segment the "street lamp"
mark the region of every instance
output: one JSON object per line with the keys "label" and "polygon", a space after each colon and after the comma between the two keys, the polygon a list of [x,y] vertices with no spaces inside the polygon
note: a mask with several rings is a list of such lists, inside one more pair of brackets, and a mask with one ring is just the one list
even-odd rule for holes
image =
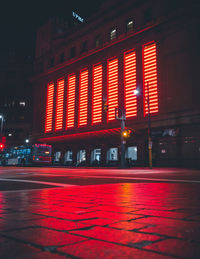
{"label": "street lamp", "polygon": [[3,124],[4,118],[1,114],[0,117],[1,121],[0,134],[1,136],[3,132]]}
{"label": "street lamp", "polygon": [[[152,168],[152,141],[151,126],[151,122],[150,107],[149,89],[149,82],[147,82],[147,97],[145,97],[146,103],[147,101],[148,115],[148,145],[149,161],[149,168]],[[135,91],[134,89],[134,94],[137,95],[139,94],[139,90],[137,88]]]}

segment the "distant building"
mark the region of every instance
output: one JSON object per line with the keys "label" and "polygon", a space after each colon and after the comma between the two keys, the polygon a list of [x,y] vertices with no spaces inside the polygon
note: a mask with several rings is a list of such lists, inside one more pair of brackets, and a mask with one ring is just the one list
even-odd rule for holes
{"label": "distant building", "polygon": [[0,113],[3,117],[3,134],[6,138],[6,145],[7,147],[11,146],[22,145],[29,136],[31,128],[31,118],[32,114],[31,109],[31,85],[29,80],[32,70],[31,62],[29,57],[23,57],[22,55],[18,55],[13,49],[7,53],[1,53],[0,64],[0,76],[1,80],[0,87]]}
{"label": "distant building", "polygon": [[[157,0],[135,1],[105,1],[100,10],[85,22],[81,22],[72,28],[65,27],[65,23],[52,21],[38,29],[35,64],[35,75],[32,81],[34,89],[34,115],[32,139],[54,145],[54,162],[69,165],[118,165],[120,158],[120,121],[115,119],[115,108],[126,109],[126,127],[132,130],[132,134],[126,141],[126,160],[130,165],[143,166],[148,165],[148,114],[150,109],[151,128],[153,153],[153,166],[181,166],[200,167],[200,105],[199,98],[200,94],[199,79],[199,16],[196,4],[183,1],[172,1],[166,0],[161,3]],[[135,94],[135,89],[139,90],[139,95]]]}

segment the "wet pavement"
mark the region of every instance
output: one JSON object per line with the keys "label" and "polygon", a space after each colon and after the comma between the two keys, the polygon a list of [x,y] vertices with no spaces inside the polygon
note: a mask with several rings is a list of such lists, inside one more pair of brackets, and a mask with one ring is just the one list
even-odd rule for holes
{"label": "wet pavement", "polygon": [[0,191],[0,258],[33,259],[53,258],[55,259],[66,258],[162,258],[200,258],[200,187],[199,183],[136,182],[126,183],[119,183],[93,184],[78,186],[56,187],[34,190]]}

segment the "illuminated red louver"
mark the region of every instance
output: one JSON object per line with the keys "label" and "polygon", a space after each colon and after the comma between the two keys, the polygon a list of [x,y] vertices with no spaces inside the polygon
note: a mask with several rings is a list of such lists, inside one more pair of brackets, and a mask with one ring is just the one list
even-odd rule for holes
{"label": "illuminated red louver", "polygon": [[64,93],[64,79],[57,81],[57,92],[56,109],[56,113],[55,130],[58,131],[56,130],[61,130],[63,127],[63,109]]}
{"label": "illuminated red louver", "polygon": [[107,88],[108,96],[108,115],[107,120],[110,121],[115,120],[115,108],[118,108],[118,59],[113,59],[108,61],[108,90]]}
{"label": "illuminated red louver", "polygon": [[137,115],[137,97],[135,93],[134,92],[136,89],[136,52],[134,51],[127,53],[124,54],[124,77],[125,97],[125,101],[126,117],[133,117]]}
{"label": "illuminated red louver", "polygon": [[66,128],[70,128],[74,127],[74,123],[75,107],[75,95],[76,83],[76,79],[75,74],[68,76],[68,81],[67,98],[67,106],[66,117],[67,115],[66,124]]}
{"label": "illuminated red louver", "polygon": [[78,125],[81,126],[87,125],[87,118],[88,100],[88,70],[83,70],[85,71],[81,71],[80,75],[79,90],[79,121]]}
{"label": "illuminated red louver", "polygon": [[93,124],[97,123],[101,123],[102,119],[102,65],[98,65],[93,67],[93,95],[92,112],[92,122]]}
{"label": "illuminated red louver", "polygon": [[148,92],[149,94],[149,101],[150,113],[154,113],[158,112],[158,95],[157,76],[157,64],[156,47],[156,43],[149,43],[151,44],[144,45],[143,48],[143,69],[144,77],[143,81],[144,97],[145,95],[144,102],[144,115],[148,114]]}
{"label": "illuminated red louver", "polygon": [[48,132],[52,131],[52,127],[53,113],[53,107],[54,91],[54,83],[50,83],[47,87],[47,96],[46,111],[46,115],[45,128],[45,132]]}

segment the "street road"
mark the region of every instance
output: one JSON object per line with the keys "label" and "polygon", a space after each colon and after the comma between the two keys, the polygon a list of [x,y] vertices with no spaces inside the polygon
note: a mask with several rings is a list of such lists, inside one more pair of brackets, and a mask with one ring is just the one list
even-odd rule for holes
{"label": "street road", "polygon": [[185,183],[191,184],[193,183],[200,184],[200,170],[179,169],[169,168],[159,168],[151,169],[145,168],[123,169],[101,168],[61,168],[57,167],[51,168],[45,167],[31,167],[27,168],[21,167],[0,167],[0,178],[1,182],[0,186],[0,190],[8,190],[36,188],[46,188],[51,186],[55,187],[56,186],[65,187],[71,185],[93,185],[100,184],[123,183],[134,183],[138,182],[142,183],[146,182],[150,182]]}
{"label": "street road", "polygon": [[13,259],[46,259],[85,258],[90,259],[103,258],[151,258],[200,258],[200,171],[184,169],[168,169],[157,168],[151,170],[147,168],[122,169],[100,168],[60,168],[56,167],[46,168],[40,168],[0,167],[0,258]]}

